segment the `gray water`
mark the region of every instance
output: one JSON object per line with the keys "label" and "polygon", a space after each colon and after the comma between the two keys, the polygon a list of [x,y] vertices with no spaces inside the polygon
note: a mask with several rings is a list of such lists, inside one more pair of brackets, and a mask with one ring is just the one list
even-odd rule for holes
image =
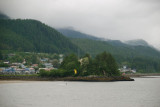
{"label": "gray water", "polygon": [[34,81],[26,82],[28,81],[18,82],[5,82],[1,81],[0,86],[0,107],[160,107],[160,77],[156,78],[135,78],[135,81],[113,82],[67,82],[59,81],[61,82],[55,81],[42,81],[44,82],[38,81]]}

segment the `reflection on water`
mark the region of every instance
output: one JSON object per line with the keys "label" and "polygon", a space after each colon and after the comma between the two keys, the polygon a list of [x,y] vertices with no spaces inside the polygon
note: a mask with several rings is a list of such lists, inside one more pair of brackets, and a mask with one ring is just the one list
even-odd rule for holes
{"label": "reflection on water", "polygon": [[58,82],[52,81],[50,82],[46,81],[40,82],[42,81],[36,82],[37,81],[29,82],[12,82],[0,84],[0,107],[105,107],[109,106],[114,107],[160,107],[160,78],[135,78],[135,81],[113,82]]}

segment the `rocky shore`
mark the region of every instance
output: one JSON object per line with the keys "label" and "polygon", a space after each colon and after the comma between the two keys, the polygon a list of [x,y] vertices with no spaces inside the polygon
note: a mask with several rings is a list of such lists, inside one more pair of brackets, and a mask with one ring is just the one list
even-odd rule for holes
{"label": "rocky shore", "polygon": [[96,82],[103,82],[118,81],[134,81],[134,79],[132,79],[129,77],[124,76],[108,77],[67,77],[59,78],[55,78],[51,77],[53,78],[46,77],[32,76],[20,76],[16,75],[14,76],[0,76],[0,80],[18,80],[33,81],[81,81]]}
{"label": "rocky shore", "polygon": [[135,77],[133,78],[138,77],[153,76],[160,76],[160,73],[137,73],[135,74],[127,74],[124,76],[131,77]]}

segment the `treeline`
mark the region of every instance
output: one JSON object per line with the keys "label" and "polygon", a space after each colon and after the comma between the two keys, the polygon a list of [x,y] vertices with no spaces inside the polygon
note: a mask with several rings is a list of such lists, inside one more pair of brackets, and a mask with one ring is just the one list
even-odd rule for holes
{"label": "treeline", "polygon": [[102,53],[97,55],[94,59],[88,54],[85,55],[85,56],[78,60],[78,58],[75,54],[71,54],[65,57],[59,69],[55,70],[48,71],[42,70],[40,72],[40,76],[45,77],[59,77],[76,76],[86,76],[91,75],[106,76],[110,77],[111,76],[119,76],[120,74],[117,64],[115,60],[111,54],[104,52]]}
{"label": "treeline", "polygon": [[110,52],[115,58],[115,59],[119,66],[119,68],[123,66],[124,65],[128,65],[126,66],[133,68],[131,69],[135,69],[139,72],[147,73],[154,72],[160,72],[160,52],[156,50],[153,48],[145,46],[131,46],[123,43],[119,41],[100,41],[85,39],[73,39],[72,37],[71,41],[76,45],[80,47],[83,51],[88,53],[93,57],[94,57],[99,53],[105,51]]}
{"label": "treeline", "polygon": [[80,49],[72,43],[71,43],[69,39],[65,37],[60,33],[56,30],[46,25],[45,24],[35,20],[31,20],[27,19],[23,20],[19,19],[14,20],[8,19],[0,19],[0,50],[12,50],[22,52],[34,52],[53,53],[72,53],[77,52],[77,49],[81,50]]}

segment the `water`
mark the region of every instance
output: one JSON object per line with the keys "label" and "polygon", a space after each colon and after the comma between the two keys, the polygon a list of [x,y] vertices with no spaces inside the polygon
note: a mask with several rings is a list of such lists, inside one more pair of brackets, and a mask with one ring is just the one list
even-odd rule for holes
{"label": "water", "polygon": [[113,82],[66,82],[61,81],[59,82],[53,81],[47,82],[49,81],[34,81],[26,82],[28,81],[16,82],[0,82],[0,107],[160,107],[160,77],[156,77],[158,78],[135,78],[135,81]]}

